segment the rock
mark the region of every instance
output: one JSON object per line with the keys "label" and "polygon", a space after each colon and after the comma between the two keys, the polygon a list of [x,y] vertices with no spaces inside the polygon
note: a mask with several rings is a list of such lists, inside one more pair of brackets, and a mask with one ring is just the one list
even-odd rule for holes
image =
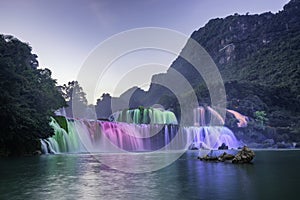
{"label": "rock", "polygon": [[207,155],[203,157],[199,157],[200,160],[209,161],[217,161],[218,159],[218,157],[212,157],[208,155]]}
{"label": "rock", "polygon": [[250,163],[253,159],[255,157],[255,153],[250,149],[248,147],[244,146],[240,151],[236,153],[234,151],[230,151],[234,154],[230,154],[226,152],[224,152],[221,154],[216,153],[216,152],[220,152],[218,149],[217,151],[211,150],[209,153],[202,157],[198,156],[200,157],[197,158],[203,161],[218,161],[222,162],[227,161],[231,161],[231,163],[239,164],[246,163]]}
{"label": "rock", "polygon": [[228,161],[232,160],[234,157],[238,152],[239,151],[235,150],[231,149],[232,150],[211,150],[203,156],[200,156],[199,154],[198,159],[199,159],[203,161],[222,161],[220,162]]}
{"label": "rock", "polygon": [[242,150],[232,159],[232,163],[239,164],[246,163],[250,163],[253,159],[255,157],[255,153],[250,149],[248,147],[244,146]]}
{"label": "rock", "polygon": [[218,160],[222,162],[226,161],[227,160],[232,160],[235,156],[231,154],[229,154],[225,152],[223,154],[218,157]]}
{"label": "rock", "polygon": [[224,143],[222,143],[222,145],[218,147],[218,150],[227,150],[228,148],[228,146]]}

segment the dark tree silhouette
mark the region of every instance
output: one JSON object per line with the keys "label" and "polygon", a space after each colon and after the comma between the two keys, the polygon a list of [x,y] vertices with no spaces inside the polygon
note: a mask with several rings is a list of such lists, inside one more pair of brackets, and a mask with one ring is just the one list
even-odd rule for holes
{"label": "dark tree silhouette", "polygon": [[68,117],[74,117],[74,115],[81,118],[85,117],[86,111],[88,107],[88,103],[86,98],[86,94],[84,93],[83,89],[78,82],[79,81],[70,81],[72,82],[68,82],[68,84],[64,84],[63,86],[60,86],[61,90],[66,101],[67,102],[66,113]]}
{"label": "dark tree silhouette", "polygon": [[56,85],[56,81],[51,78],[51,71],[48,69],[38,69],[37,55],[31,53],[31,47],[28,45],[11,36],[0,35],[0,125],[1,129],[0,136],[0,154],[19,154],[36,150],[39,144],[38,139],[48,137],[54,133],[49,125],[50,117],[54,115],[54,111],[66,104],[62,96]]}

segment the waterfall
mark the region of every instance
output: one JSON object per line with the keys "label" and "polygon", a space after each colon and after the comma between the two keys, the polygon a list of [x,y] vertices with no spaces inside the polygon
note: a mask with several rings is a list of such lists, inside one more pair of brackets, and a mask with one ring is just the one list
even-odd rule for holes
{"label": "waterfall", "polygon": [[185,130],[186,134],[188,138],[188,142],[191,144],[190,148],[205,149],[216,149],[224,143],[231,148],[237,148],[241,146],[241,142],[239,142],[232,131],[226,127],[222,126],[205,126],[203,127],[186,127]]}
{"label": "waterfall", "polygon": [[194,126],[206,126],[205,111],[204,107],[200,106],[200,107],[194,109]]}
{"label": "waterfall", "polygon": [[[219,125],[224,125],[225,123],[225,121],[221,115],[215,110],[209,106],[207,106],[207,108],[211,113],[213,117],[214,116],[218,119],[214,122],[217,123],[219,123]],[[210,118],[214,119],[212,117]],[[214,123],[213,125],[215,125]]]}
{"label": "waterfall", "polygon": [[109,118],[116,122],[122,122],[138,124],[178,124],[177,118],[173,112],[160,109],[156,108],[138,108],[136,109],[126,110],[126,109],[122,111],[118,111],[112,114]]}
{"label": "waterfall", "polygon": [[41,140],[41,147],[42,153],[46,154],[50,153],[48,151],[48,148],[46,142],[43,140]]}
{"label": "waterfall", "polygon": [[227,113],[228,112],[234,115],[234,116],[238,121],[237,126],[240,127],[246,127],[248,123],[248,117],[243,115],[236,111],[227,109]]}
{"label": "waterfall", "polygon": [[221,126],[224,125],[225,121],[221,115],[214,109],[209,106],[204,107],[200,106],[196,108],[195,108],[193,112],[194,112],[194,126],[205,126],[210,125],[214,126],[217,125]]}
{"label": "waterfall", "polygon": [[187,148],[198,148],[216,149],[224,143],[231,148],[236,148],[241,145],[232,132],[227,128],[222,126],[182,127],[172,124],[140,124],[120,122],[111,122],[107,121],[70,119],[66,120],[66,127],[62,128],[60,124],[53,118],[50,124],[54,131],[54,136],[40,141],[43,153],[59,153],[70,152],[74,153],[85,152],[119,152],[130,151],[134,152],[145,151],[170,150],[187,150]]}

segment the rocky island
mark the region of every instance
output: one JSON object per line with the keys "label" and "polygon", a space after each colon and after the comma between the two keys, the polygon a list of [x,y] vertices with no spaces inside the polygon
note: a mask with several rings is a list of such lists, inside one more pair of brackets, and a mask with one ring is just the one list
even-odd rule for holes
{"label": "rocky island", "polygon": [[229,162],[234,164],[238,164],[251,163],[252,160],[254,159],[255,155],[254,151],[249,148],[246,146],[244,146],[240,151],[230,150],[232,151],[222,150],[211,150],[209,153],[202,157],[199,156],[198,158],[202,161],[206,161]]}

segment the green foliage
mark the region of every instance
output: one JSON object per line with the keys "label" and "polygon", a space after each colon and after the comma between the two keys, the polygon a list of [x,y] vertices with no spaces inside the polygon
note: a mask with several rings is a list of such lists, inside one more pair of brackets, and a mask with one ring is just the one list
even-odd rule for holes
{"label": "green foliage", "polygon": [[267,115],[265,111],[255,111],[254,116],[256,121],[257,121],[263,126],[268,120]]}
{"label": "green foliage", "polygon": [[11,36],[0,35],[0,125],[1,129],[0,136],[0,146],[3,150],[12,154],[17,154],[26,151],[32,150],[32,146],[36,147],[36,139],[49,137],[53,132],[49,125],[50,117],[54,115],[54,111],[66,104],[56,85],[56,81],[51,78],[51,71],[48,69],[38,69],[37,56],[31,53],[31,49],[28,44],[23,43]]}

